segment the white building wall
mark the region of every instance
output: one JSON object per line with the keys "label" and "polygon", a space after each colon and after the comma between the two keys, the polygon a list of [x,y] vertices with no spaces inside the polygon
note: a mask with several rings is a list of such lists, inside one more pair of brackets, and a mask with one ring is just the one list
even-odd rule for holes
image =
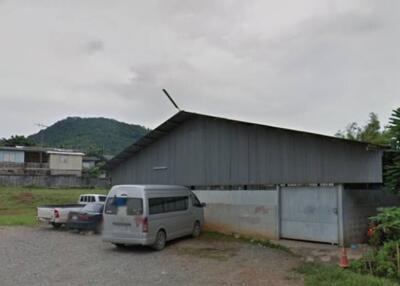
{"label": "white building wall", "polygon": [[263,237],[271,239],[279,239],[279,233],[278,191],[275,188],[268,190],[195,190],[194,192],[199,198],[201,202],[205,202],[207,205],[205,209],[205,220],[207,229],[228,233],[236,233],[245,235]]}
{"label": "white building wall", "polygon": [[49,154],[49,165],[50,171],[52,175],[73,175],[80,176],[82,172],[82,155],[59,154]]}

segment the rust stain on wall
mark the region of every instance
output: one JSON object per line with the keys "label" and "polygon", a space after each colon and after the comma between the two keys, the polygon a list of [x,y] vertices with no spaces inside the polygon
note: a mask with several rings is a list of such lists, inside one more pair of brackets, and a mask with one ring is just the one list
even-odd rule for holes
{"label": "rust stain on wall", "polygon": [[269,208],[268,208],[264,206],[257,206],[254,211],[255,214],[269,214],[270,211]]}

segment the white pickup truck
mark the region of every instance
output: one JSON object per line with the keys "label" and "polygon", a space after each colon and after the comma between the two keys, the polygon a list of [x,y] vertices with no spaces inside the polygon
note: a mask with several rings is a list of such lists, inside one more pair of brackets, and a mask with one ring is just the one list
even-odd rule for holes
{"label": "white pickup truck", "polygon": [[43,223],[50,224],[56,229],[62,225],[67,223],[69,213],[72,211],[78,211],[84,206],[89,203],[98,202],[105,202],[106,196],[98,194],[81,194],[77,204],[53,205],[49,205],[41,206],[37,208],[37,217],[38,221]]}

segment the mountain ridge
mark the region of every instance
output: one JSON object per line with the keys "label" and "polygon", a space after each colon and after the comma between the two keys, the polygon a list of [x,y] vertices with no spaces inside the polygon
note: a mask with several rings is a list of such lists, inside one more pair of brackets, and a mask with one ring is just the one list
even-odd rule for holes
{"label": "mountain ridge", "polygon": [[27,137],[40,145],[51,147],[74,149],[90,153],[111,155],[115,155],[150,131],[150,129],[137,124],[130,124],[109,118],[101,117],[85,117],[71,116],[56,122],[52,125]]}

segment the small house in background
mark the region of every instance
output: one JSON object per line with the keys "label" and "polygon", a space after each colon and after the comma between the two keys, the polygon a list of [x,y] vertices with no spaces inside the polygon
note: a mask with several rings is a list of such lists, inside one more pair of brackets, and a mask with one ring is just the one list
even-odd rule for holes
{"label": "small house in background", "polygon": [[94,156],[84,156],[83,159],[82,164],[83,170],[88,170],[96,166],[97,163],[101,161],[101,158]]}
{"label": "small house in background", "polygon": [[18,147],[0,147],[0,174],[40,175],[61,175],[82,176],[82,159],[85,153],[78,152],[71,150],[50,148],[17,146]]}

